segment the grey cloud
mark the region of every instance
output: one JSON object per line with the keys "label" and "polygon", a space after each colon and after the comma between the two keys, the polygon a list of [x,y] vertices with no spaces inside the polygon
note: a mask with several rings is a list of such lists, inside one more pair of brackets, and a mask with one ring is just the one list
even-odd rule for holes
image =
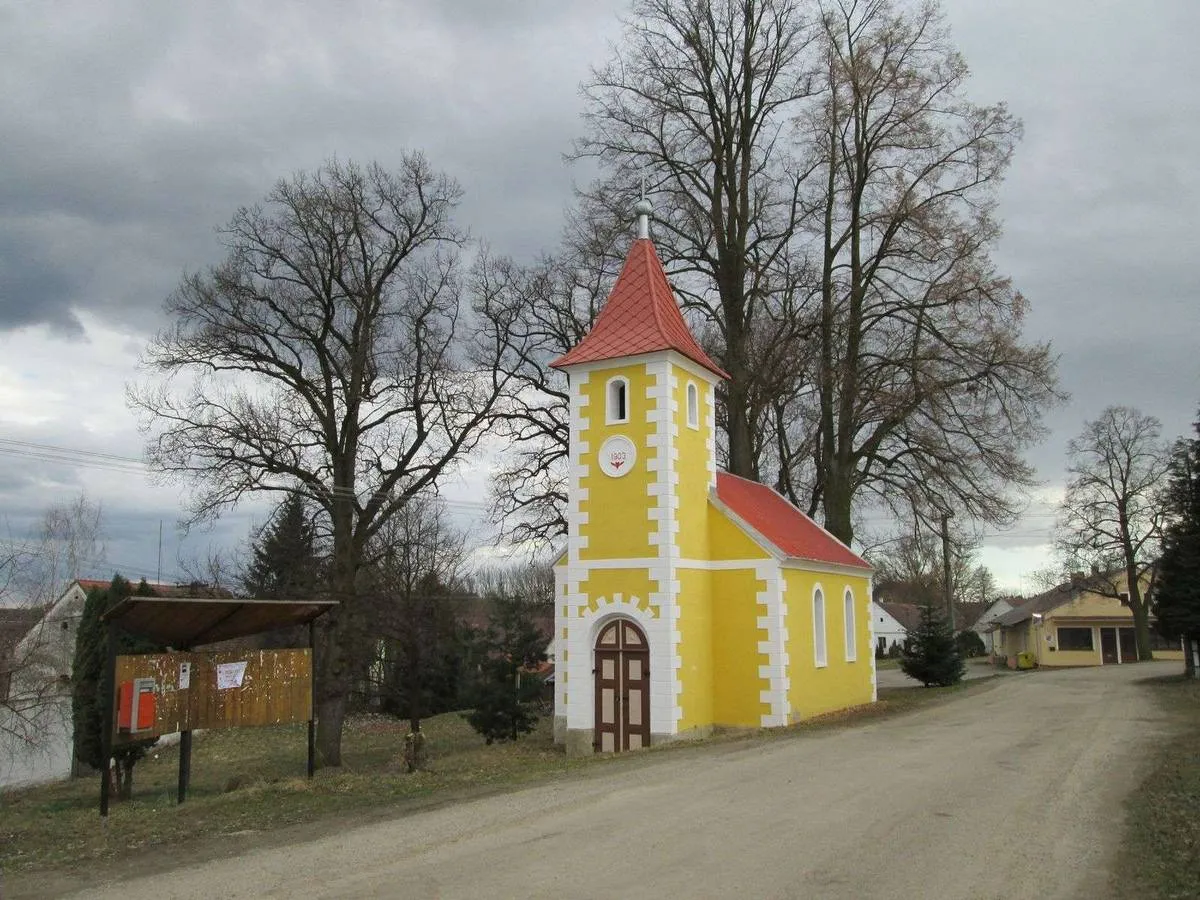
{"label": "grey cloud", "polygon": [[500,252],[529,256],[554,245],[571,179],[559,161],[577,127],[575,83],[586,73],[586,58],[554,36],[600,43],[599,35],[616,24],[613,8],[587,3],[334,4],[289,8],[266,3],[179,7],[148,3],[66,3],[59,17],[37,14],[32,3],[10,12],[0,48],[0,75],[11,88],[0,99],[0,119],[11,138],[0,144],[0,259],[0,328],[45,321],[66,335],[79,333],[73,310],[93,309],[122,322],[144,322],[185,269],[202,266],[221,252],[213,233],[240,205],[254,203],[279,178],[333,156],[394,162],[405,149],[421,149],[468,188],[462,220]]}
{"label": "grey cloud", "polygon": [[[393,164],[404,149],[420,149],[466,188],[459,221],[498,252],[527,259],[556,244],[572,182],[586,179],[586,169],[564,167],[560,157],[580,130],[578,83],[607,56],[625,0],[561,0],[408,2],[163,4],[125,0],[65,0],[53,6],[18,2],[0,10],[0,286],[0,330],[43,322],[65,337],[78,336],[84,310],[147,333],[183,270],[204,266],[222,253],[215,231],[241,205],[256,202],[277,179],[335,156]],[[1031,301],[1027,337],[1054,342],[1072,402],[1047,416],[1053,436],[1030,454],[1045,480],[1061,483],[1066,440],[1110,402],[1134,405],[1161,418],[1169,436],[1187,430],[1200,400],[1200,370],[1192,337],[1200,331],[1195,274],[1195,211],[1200,205],[1200,171],[1192,158],[1200,139],[1200,60],[1191,44],[1200,27],[1200,3],[1166,0],[1148,9],[1086,0],[955,0],[944,5],[955,41],[973,68],[969,95],[978,102],[1006,101],[1027,126],[998,210],[1007,227],[996,261]]]}

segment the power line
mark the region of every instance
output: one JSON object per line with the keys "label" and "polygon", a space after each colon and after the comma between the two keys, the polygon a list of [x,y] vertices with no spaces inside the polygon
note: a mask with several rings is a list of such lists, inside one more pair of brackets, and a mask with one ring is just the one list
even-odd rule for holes
{"label": "power line", "polygon": [[[149,470],[144,461],[135,458],[89,450],[0,438],[0,453],[38,461],[127,473],[147,474]],[[439,496],[430,498],[431,502],[464,509],[488,509],[491,505],[485,501],[456,499]],[[350,488],[329,486],[324,489],[334,496],[350,497],[367,501],[388,495],[381,492],[359,493]],[[309,489],[304,492],[315,497],[315,492]]]}

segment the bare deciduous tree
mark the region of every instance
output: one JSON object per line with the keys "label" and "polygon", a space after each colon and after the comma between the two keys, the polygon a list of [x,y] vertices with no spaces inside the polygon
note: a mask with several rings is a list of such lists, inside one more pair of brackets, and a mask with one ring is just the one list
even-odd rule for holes
{"label": "bare deciduous tree", "polygon": [[432,682],[451,655],[457,661],[462,647],[447,647],[458,639],[454,601],[463,595],[460,587],[466,556],[464,535],[451,526],[435,497],[419,497],[411,501],[379,530],[371,543],[365,593],[370,596],[372,632],[364,637],[364,655],[374,659],[374,672],[367,675],[377,688],[403,700],[401,712],[410,722],[404,757],[409,772],[422,768],[427,758],[420,720],[434,711]]}
{"label": "bare deciduous tree", "polygon": [[1032,473],[1020,453],[1041,434],[1040,413],[1056,397],[1055,362],[1046,344],[1022,344],[1021,327],[1029,304],[993,266],[989,253],[1000,232],[994,216],[996,186],[1008,164],[1021,128],[1002,105],[978,106],[960,96],[968,67],[950,43],[935,3],[914,8],[887,0],[866,3],[832,0],[823,6],[820,38],[822,89],[803,126],[821,176],[810,180],[819,214],[806,221],[806,238],[819,265],[810,368],[816,379],[816,429],[777,424],[785,436],[781,462],[799,467],[792,483],[808,486],[808,509],[823,511],[825,526],[842,540],[853,539],[852,510],[856,500],[870,499],[932,522],[940,509],[954,508],[967,517],[1002,523],[1013,516],[1010,488],[1030,483]]}
{"label": "bare deciduous tree", "polygon": [[[733,376],[720,395],[716,420],[728,437],[728,470],[773,483],[845,542],[853,540],[855,508],[880,504],[929,526],[949,507],[965,518],[1003,524],[1013,517],[1019,490],[1032,481],[1023,450],[1042,435],[1043,409],[1061,399],[1050,347],[1021,337],[1028,304],[989,258],[999,232],[995,193],[1021,131],[1003,105],[979,106],[963,98],[966,65],[950,43],[937,7],[881,0],[803,4],[789,0],[642,0],[614,60],[586,84],[590,130],[576,151],[599,159],[606,175],[583,195],[580,220],[622,223],[644,173],[657,206],[656,243],[707,348]],[[553,428],[529,428],[530,449],[511,474],[551,507],[561,496],[561,481],[545,474],[565,453],[565,405],[560,394],[535,386],[530,397],[547,398]],[[559,311],[567,308],[562,291],[546,294]]]}
{"label": "bare deciduous tree", "polygon": [[506,297],[512,305],[509,328],[514,351],[504,359],[515,386],[498,410],[496,434],[507,443],[507,451],[494,478],[492,488],[493,510],[504,523],[505,535],[514,542],[544,543],[565,533],[566,478],[569,426],[568,394],[565,377],[547,364],[580,342],[594,322],[618,274],[621,260],[616,251],[624,221],[576,217],[570,224],[561,253],[524,269],[499,265],[494,274],[505,281],[507,289],[492,291],[498,297]]}
{"label": "bare deciduous tree", "polygon": [[1114,598],[1126,593],[1134,621],[1139,660],[1151,659],[1148,597],[1153,587],[1155,562],[1160,549],[1168,509],[1162,498],[1170,465],[1170,446],[1161,439],[1161,422],[1130,407],[1107,407],[1097,419],[1086,423],[1082,432],[1068,443],[1069,480],[1060,511],[1058,543],[1068,569],[1091,570],[1088,588]]}
{"label": "bare deciduous tree", "polygon": [[469,275],[460,264],[459,249],[466,239],[450,218],[461,190],[418,154],[408,154],[397,172],[336,162],[278,183],[261,206],[240,209],[222,233],[229,254],[221,265],[187,277],[166,304],[175,324],[155,338],[144,355],[144,368],[160,380],[129,390],[130,402],[152,435],[146,451],[151,465],[167,478],[183,477],[193,483],[192,521],[214,517],[250,492],[300,490],[321,509],[330,533],[330,592],[341,608],[322,619],[317,668],[318,744],[324,764],[340,765],[342,724],[357,663],[343,636],[364,632],[356,587],[365,551],[388,521],[475,447],[511,381],[504,354],[521,352],[508,329],[519,308],[494,295],[486,255]]}
{"label": "bare deciduous tree", "polygon": [[[943,605],[945,593],[941,540],[937,535],[929,531],[917,530],[902,535],[870,554],[869,559],[876,570],[873,583],[890,600],[918,604]],[[976,562],[977,541],[962,533],[951,535],[951,589],[956,603],[986,603],[995,595],[995,582],[990,570]]]}
{"label": "bare deciduous tree", "polygon": [[72,582],[104,561],[103,517],[100,505],[81,495],[65,503],[53,506],[44,513],[36,540],[0,543],[0,614],[4,619],[0,627],[0,653],[0,765],[38,766],[38,760],[53,753],[55,741],[69,747],[71,664],[79,609],[60,609],[51,615],[51,607]]}
{"label": "bare deciduous tree", "polygon": [[790,118],[799,114],[798,103],[812,92],[805,54],[814,32],[797,4],[786,0],[636,0],[627,23],[624,41],[611,63],[595,71],[586,86],[588,133],[577,145],[577,155],[598,158],[610,175],[585,194],[585,215],[622,222],[644,176],[658,206],[656,241],[687,305],[701,312],[717,332],[716,356],[731,377],[722,390],[723,425],[728,437],[728,469],[738,475],[758,477],[755,437],[765,410],[760,380],[776,372],[756,350],[787,343],[767,336],[779,327],[790,331],[793,319],[774,310],[795,288],[801,267],[791,257],[790,241],[803,213],[800,190],[804,177],[786,139]]}

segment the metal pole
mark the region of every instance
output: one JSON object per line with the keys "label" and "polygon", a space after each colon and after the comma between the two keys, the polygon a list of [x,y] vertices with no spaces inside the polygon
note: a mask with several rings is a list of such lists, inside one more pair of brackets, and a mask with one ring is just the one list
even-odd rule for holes
{"label": "metal pole", "polygon": [[316,674],[315,639],[315,620],[309,622],[310,674],[310,717],[307,724],[308,728],[307,741],[307,777],[312,779],[315,769],[315,732],[316,698],[315,686]]}
{"label": "metal pole", "polygon": [[102,753],[100,807],[100,813],[103,820],[107,819],[109,811],[111,786],[111,775],[110,770],[113,747],[115,678],[116,658],[116,638],[115,625],[109,622],[106,629],[106,660],[104,673],[100,680],[105,688],[103,704],[103,730],[101,738]]}
{"label": "metal pole", "polygon": [[943,558],[943,582],[948,623],[952,633],[956,631],[955,614],[953,599],[953,594],[950,555],[950,543],[948,525],[951,513],[943,512],[941,519],[941,531]]}

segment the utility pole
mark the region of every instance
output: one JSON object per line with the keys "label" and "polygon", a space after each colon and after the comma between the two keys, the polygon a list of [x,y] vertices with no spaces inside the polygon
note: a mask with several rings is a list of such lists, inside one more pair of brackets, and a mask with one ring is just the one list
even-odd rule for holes
{"label": "utility pole", "polygon": [[953,603],[953,594],[950,555],[950,544],[948,523],[952,513],[943,511],[941,518],[941,526],[943,574],[943,583],[947,616],[947,620],[952,633],[956,632],[955,613]]}

